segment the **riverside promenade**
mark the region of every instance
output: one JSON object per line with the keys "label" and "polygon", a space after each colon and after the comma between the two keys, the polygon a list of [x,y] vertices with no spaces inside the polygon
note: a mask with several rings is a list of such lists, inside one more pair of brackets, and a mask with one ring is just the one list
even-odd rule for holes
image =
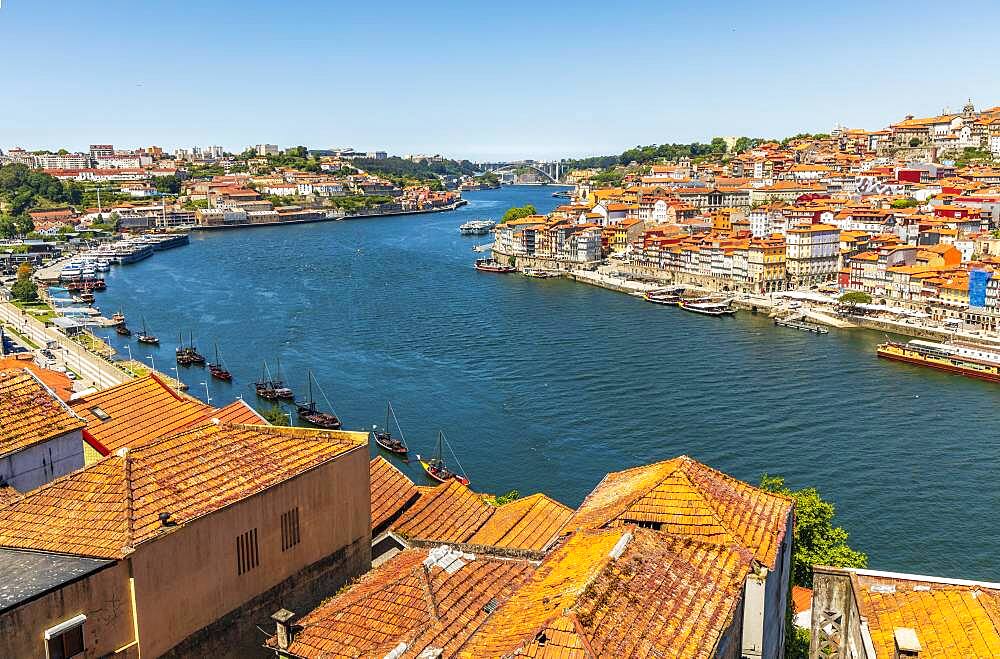
{"label": "riverside promenade", "polygon": [[460,199],[450,204],[423,209],[384,212],[380,213],[338,214],[329,211],[320,216],[301,219],[255,223],[250,222],[214,225],[195,225],[189,228],[194,230],[207,231],[260,227],[268,227],[338,221],[427,214],[446,212],[455,210],[467,204],[466,200]]}
{"label": "riverside promenade", "polygon": [[0,303],[0,322],[10,327],[14,333],[28,340],[39,349],[48,347],[55,357],[56,363],[78,374],[82,383],[87,387],[104,388],[116,385],[132,379],[129,375],[107,361],[91,353],[85,348],[54,328],[45,326],[42,322],[9,303]]}

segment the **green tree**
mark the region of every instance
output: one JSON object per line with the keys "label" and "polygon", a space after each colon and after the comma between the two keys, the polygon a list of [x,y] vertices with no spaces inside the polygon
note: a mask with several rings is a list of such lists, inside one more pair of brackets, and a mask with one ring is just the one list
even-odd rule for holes
{"label": "green tree", "polygon": [[260,409],[259,411],[266,421],[270,424],[276,426],[289,426],[290,424],[289,417],[282,407],[278,405],[272,405],[268,407]]}
{"label": "green tree", "polygon": [[909,146],[912,147],[918,147],[920,144],[920,139],[916,137],[909,139]]}
{"label": "green tree", "polygon": [[528,204],[521,207],[512,207],[506,211],[502,219],[504,223],[512,221],[535,214],[537,213],[536,209],[532,204]]}
{"label": "green tree", "polygon": [[918,206],[920,202],[915,199],[911,198],[907,198],[903,199],[898,199],[891,202],[891,207],[897,209],[910,208]]}
{"label": "green tree", "polygon": [[792,497],[795,502],[795,528],[793,537],[792,584],[807,587],[812,587],[812,566],[817,565],[860,568],[867,566],[867,555],[851,548],[847,543],[849,534],[845,529],[833,525],[835,510],[834,504],[821,498],[815,487],[792,490],[786,486],[783,477],[764,474],[760,479],[760,486],[763,490]]}
{"label": "green tree", "polygon": [[520,496],[518,490],[513,489],[501,495],[495,495],[483,494],[481,495],[484,501],[489,504],[498,507],[519,499]]}
{"label": "green tree", "polygon": [[711,152],[716,155],[724,155],[727,151],[727,145],[725,140],[721,137],[715,137],[710,144]]}
{"label": "green tree", "polygon": [[842,304],[853,306],[860,304],[870,304],[872,300],[871,296],[867,293],[860,291],[850,291],[840,296],[839,301]]}
{"label": "green tree", "polygon": [[31,279],[32,269],[30,265],[26,263],[22,263],[18,268],[17,273],[17,280],[11,288],[11,293],[16,300],[23,302],[32,302],[38,300],[37,287],[35,282]]}

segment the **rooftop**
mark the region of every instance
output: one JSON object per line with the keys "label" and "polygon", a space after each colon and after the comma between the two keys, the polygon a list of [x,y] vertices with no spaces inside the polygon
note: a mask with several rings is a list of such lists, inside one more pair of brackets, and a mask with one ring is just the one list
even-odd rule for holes
{"label": "rooftop", "polygon": [[761,490],[713,469],[686,456],[681,456],[671,460],[608,474],[587,497],[568,524],[567,529],[603,528],[635,524],[652,527],[665,534],[696,539],[717,544],[734,544],[746,548],[763,564],[774,570],[778,550],[788,529],[787,524],[792,505],[790,498]]}
{"label": "rooftop", "polygon": [[987,584],[913,575],[904,575],[858,570],[851,573],[852,585],[861,614],[867,618],[872,639],[878,657],[893,657],[895,648],[894,632],[895,628],[910,628],[914,630],[922,648],[921,656],[936,657],[1000,657],[1000,584]]}
{"label": "rooftop", "polygon": [[[356,448],[367,446],[367,434],[342,431],[324,431],[282,427],[212,423],[147,442],[131,450],[116,453],[29,492],[0,509],[0,546],[104,558],[122,558],[138,545],[204,515],[254,495]],[[169,513],[174,526],[166,527],[160,522],[159,513]]]}
{"label": "rooftop", "polygon": [[403,536],[423,540],[493,546],[532,551],[542,551],[554,540],[573,513],[569,508],[541,494],[537,494],[513,501],[498,507],[486,502],[482,495],[454,480],[421,493],[420,498],[402,514],[392,529]]}
{"label": "rooftop", "polygon": [[25,369],[0,371],[0,440],[0,456],[12,454],[63,434],[84,428],[84,421],[79,417],[33,374]]}
{"label": "rooftop", "polygon": [[294,656],[326,659],[363,656],[384,657],[398,647],[405,648],[397,657],[415,657],[428,647],[444,649],[443,656],[454,656],[458,650],[489,616],[492,609],[508,599],[514,590],[533,573],[536,565],[527,561],[461,553],[446,547],[431,549],[414,549],[405,551],[366,575],[346,590],[324,603],[299,621],[300,627],[288,651]]}
{"label": "rooftop", "polygon": [[87,433],[105,448],[107,453],[113,453],[126,446],[130,447],[185,428],[195,423],[206,421],[217,414],[213,408],[194,398],[176,391],[155,375],[149,375],[75,399],[71,404],[74,410],[87,421]]}
{"label": "rooftop", "polygon": [[99,570],[114,563],[113,561],[62,555],[50,553],[7,549],[0,549],[0,614],[48,592]]}
{"label": "rooftop", "polygon": [[410,504],[420,495],[413,482],[403,473],[383,457],[379,456],[370,461],[371,522],[373,531],[393,520]]}
{"label": "rooftop", "polygon": [[545,559],[524,585],[492,615],[459,654],[464,657],[507,656],[518,654],[531,657],[576,658],[619,656],[714,657],[724,633],[734,621],[752,559],[747,551],[678,538],[665,538],[650,530],[617,528],[576,533]]}

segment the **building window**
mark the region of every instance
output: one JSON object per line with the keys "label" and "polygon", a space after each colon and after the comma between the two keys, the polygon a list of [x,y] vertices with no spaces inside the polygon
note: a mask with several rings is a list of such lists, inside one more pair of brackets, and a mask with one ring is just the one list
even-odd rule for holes
{"label": "building window", "polygon": [[241,575],[259,566],[258,536],[257,529],[255,528],[236,537],[237,561],[238,575]]}
{"label": "building window", "polygon": [[299,511],[297,506],[281,515],[281,550],[285,551],[295,546],[300,542],[299,522]]}
{"label": "building window", "polygon": [[68,659],[82,655],[85,650],[83,630],[83,625],[86,620],[86,616],[82,614],[44,631],[47,659]]}

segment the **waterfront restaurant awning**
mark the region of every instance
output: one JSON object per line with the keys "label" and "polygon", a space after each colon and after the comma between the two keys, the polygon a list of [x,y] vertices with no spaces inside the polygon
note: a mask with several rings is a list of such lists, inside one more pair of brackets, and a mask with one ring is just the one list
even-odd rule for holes
{"label": "waterfront restaurant awning", "polygon": [[59,328],[66,331],[79,329],[83,327],[83,324],[74,319],[60,316],[52,319],[52,323]]}

